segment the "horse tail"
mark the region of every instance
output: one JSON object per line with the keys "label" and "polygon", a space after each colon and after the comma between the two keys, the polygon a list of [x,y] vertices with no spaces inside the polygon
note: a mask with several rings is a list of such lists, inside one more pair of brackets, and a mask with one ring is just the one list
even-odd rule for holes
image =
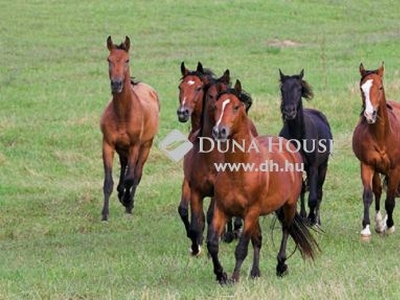
{"label": "horse tail", "polygon": [[301,216],[296,212],[294,219],[292,223],[289,227],[289,233],[298,247],[301,253],[303,258],[310,258],[313,260],[316,258],[317,254],[321,252],[320,248],[317,242],[311,233],[305,222]]}

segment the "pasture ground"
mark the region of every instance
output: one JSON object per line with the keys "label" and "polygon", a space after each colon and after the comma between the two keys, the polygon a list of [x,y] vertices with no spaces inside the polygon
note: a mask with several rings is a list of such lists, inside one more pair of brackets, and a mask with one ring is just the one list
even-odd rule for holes
{"label": "pasture ground", "polygon": [[[358,66],[362,61],[367,69],[373,69],[385,62],[385,86],[387,98],[400,99],[400,13],[397,2],[389,0],[377,1],[288,1],[238,0],[198,1],[84,1],[16,0],[11,2],[2,0],[0,14],[0,262],[0,299],[396,299],[400,298],[399,239],[399,232],[385,238],[374,233],[369,243],[360,241],[362,208],[359,165],[351,151],[351,137],[361,109]],[[319,108],[328,116],[333,130],[335,145],[328,172],[322,209],[323,234],[316,235],[323,254],[313,263],[303,262],[297,251],[289,260],[289,274],[284,278],[276,278],[275,269],[279,230],[271,230],[272,217],[261,218],[264,239],[261,260],[262,277],[257,280],[247,279],[252,259],[251,250],[243,266],[241,282],[233,286],[221,287],[215,282],[211,263],[206,254],[195,260],[188,255],[189,244],[177,212],[182,177],[181,164],[172,162],[157,148],[157,144],[173,128],[188,133],[188,126],[178,123],[176,116],[180,64],[183,60],[192,69],[200,61],[219,75],[229,67],[233,81],[238,78],[254,100],[250,115],[261,133],[276,134],[280,128],[278,73],[280,67],[285,74],[299,73],[304,67],[305,78],[314,88],[315,98],[305,106]],[[162,102],[161,126],[138,190],[133,217],[126,216],[114,193],[111,198],[110,219],[107,223],[100,222],[103,174],[101,158],[101,136],[98,124],[100,115],[110,97],[105,41],[110,34],[116,43],[129,34],[132,42],[130,63],[132,75],[156,87]],[[234,261],[234,244],[221,244],[220,256],[226,271],[232,273]],[[400,220],[399,208],[394,216],[397,225]]]}

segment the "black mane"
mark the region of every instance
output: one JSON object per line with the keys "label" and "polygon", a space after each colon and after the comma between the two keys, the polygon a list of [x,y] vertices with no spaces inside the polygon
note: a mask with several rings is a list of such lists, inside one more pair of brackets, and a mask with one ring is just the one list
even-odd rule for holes
{"label": "black mane", "polygon": [[252,99],[251,95],[247,92],[243,90],[239,93],[233,88],[229,88],[229,89],[222,91],[218,94],[217,99],[219,99],[221,95],[226,94],[233,94],[244,104],[246,109],[246,113],[248,113],[248,111],[252,105],[253,100]]}
{"label": "black mane", "polygon": [[211,69],[205,68],[204,67],[203,72],[196,70],[189,71],[189,72],[180,78],[180,80],[182,80],[187,76],[196,76],[200,78],[203,78],[204,76],[208,76],[213,79],[214,79],[215,75],[213,71]]}

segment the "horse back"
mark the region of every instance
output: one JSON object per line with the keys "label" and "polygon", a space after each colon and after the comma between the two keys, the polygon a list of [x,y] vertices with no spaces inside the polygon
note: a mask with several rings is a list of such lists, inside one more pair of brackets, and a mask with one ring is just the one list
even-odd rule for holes
{"label": "horse back", "polygon": [[159,124],[160,104],[158,95],[156,91],[149,85],[145,83],[140,82],[132,86],[133,93],[136,95],[138,100],[140,104],[138,111],[134,111],[133,113],[137,119],[141,121],[140,127],[143,128],[144,133],[143,134],[145,137],[146,135],[150,138],[154,137],[158,129]]}
{"label": "horse back", "polygon": [[306,130],[307,132],[308,127],[315,127],[318,133],[318,138],[328,139],[332,139],[332,135],[330,125],[326,116],[320,111],[315,109],[310,108],[306,108],[303,110],[304,114],[304,115]]}

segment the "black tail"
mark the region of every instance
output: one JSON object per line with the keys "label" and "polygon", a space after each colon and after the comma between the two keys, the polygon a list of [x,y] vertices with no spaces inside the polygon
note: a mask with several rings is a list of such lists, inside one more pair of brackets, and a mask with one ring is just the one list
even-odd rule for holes
{"label": "black tail", "polygon": [[289,234],[293,239],[295,243],[299,248],[303,258],[310,258],[314,260],[316,258],[317,254],[321,252],[320,248],[317,242],[314,238],[302,217],[296,212],[292,225],[289,228]]}

